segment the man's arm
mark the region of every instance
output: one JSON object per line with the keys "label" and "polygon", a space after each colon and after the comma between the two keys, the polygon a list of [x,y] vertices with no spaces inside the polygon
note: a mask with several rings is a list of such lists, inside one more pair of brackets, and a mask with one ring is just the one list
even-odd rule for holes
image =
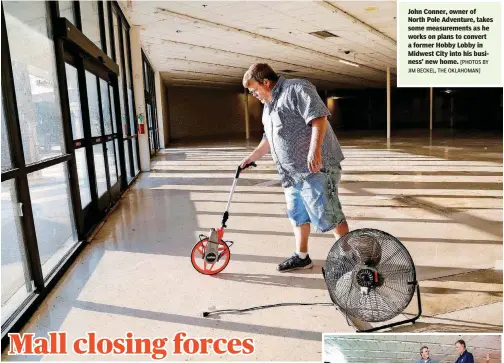
{"label": "man's arm", "polygon": [[310,148],[307,161],[310,172],[314,173],[319,172],[322,167],[322,145],[324,137],[326,132],[327,124],[327,117],[326,116],[315,119],[311,121],[312,129],[312,134],[311,139]]}
{"label": "man's arm", "polygon": [[327,116],[331,115],[329,111],[317,92],[315,87],[310,84],[305,84],[293,89],[295,104],[300,115],[305,121],[307,125],[312,127],[312,135],[310,144],[310,148],[307,159],[308,168],[310,172],[314,173],[319,172],[322,167],[322,157],[321,152],[323,140],[326,132],[327,124]]}

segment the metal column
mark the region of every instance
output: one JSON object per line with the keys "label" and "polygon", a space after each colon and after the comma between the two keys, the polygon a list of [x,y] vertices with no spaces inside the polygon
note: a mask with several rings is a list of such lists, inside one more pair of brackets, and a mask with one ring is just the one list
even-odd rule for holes
{"label": "metal column", "polygon": [[391,113],[390,94],[391,90],[390,89],[390,67],[387,67],[387,139],[390,139],[391,131]]}
{"label": "metal column", "polygon": [[246,140],[249,140],[250,136],[249,118],[248,101],[248,94],[247,89],[244,90],[245,104],[245,118],[246,136]]}
{"label": "metal column", "polygon": [[433,89],[431,86],[430,91],[430,130],[434,129],[433,128]]}

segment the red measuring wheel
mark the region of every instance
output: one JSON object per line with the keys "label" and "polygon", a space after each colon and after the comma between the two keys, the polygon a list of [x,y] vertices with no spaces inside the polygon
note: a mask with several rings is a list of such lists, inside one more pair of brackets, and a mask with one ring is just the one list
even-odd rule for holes
{"label": "red measuring wheel", "polygon": [[227,243],[221,240],[218,243],[218,253],[217,257],[212,254],[208,255],[206,254],[209,243],[208,238],[204,238],[197,242],[193,248],[191,254],[191,261],[194,268],[202,274],[209,275],[214,275],[219,273],[226,268],[230,260],[231,255],[229,247]]}

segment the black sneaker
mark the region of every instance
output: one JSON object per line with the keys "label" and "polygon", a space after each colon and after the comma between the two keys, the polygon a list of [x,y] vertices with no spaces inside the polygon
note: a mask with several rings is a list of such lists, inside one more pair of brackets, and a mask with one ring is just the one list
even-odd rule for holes
{"label": "black sneaker", "polygon": [[313,264],[309,256],[307,255],[305,259],[301,259],[297,254],[294,254],[294,255],[287,259],[285,261],[278,265],[277,270],[280,272],[286,272],[294,270],[303,269],[308,269],[313,267]]}

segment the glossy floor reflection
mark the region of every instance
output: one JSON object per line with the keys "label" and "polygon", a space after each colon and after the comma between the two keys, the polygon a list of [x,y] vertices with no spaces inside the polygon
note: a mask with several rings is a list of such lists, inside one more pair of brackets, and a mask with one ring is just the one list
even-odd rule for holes
{"label": "glossy floor reflection", "polygon": [[[293,252],[294,244],[291,227],[286,217],[284,195],[276,179],[276,172],[269,156],[258,162],[258,168],[242,174],[231,205],[226,238],[235,242],[231,250],[231,262],[223,272],[213,277],[201,275],[193,269],[189,256],[199,234],[219,226],[237,165],[255,146],[256,142],[225,142],[220,143],[176,145],[162,152],[153,160],[151,172],[143,174],[109,217],[103,227],[26,327],[25,331],[45,336],[50,331],[67,331],[70,339],[82,337],[92,330],[102,337],[124,337],[129,330],[136,336],[172,337],[180,330],[192,337],[255,338],[254,356],[168,356],[168,360],[320,360],[322,332],[352,332],[343,315],[330,306],[291,306],[204,318],[201,313],[210,309],[242,308],[284,302],[328,302],[329,298],[320,269],[334,241],[330,234],[313,234],[309,252],[316,265],[313,270],[287,274],[276,273],[276,265]],[[436,332],[502,332],[502,136],[421,135],[394,137],[389,144],[380,136],[339,134],[345,157],[340,197],[351,228],[377,228],[392,234],[404,243],[414,260],[421,286],[424,315],[416,325],[400,327],[395,331]],[[5,360],[150,360],[149,356],[123,356],[9,357],[4,353]],[[414,312],[413,304],[404,313]]]}

